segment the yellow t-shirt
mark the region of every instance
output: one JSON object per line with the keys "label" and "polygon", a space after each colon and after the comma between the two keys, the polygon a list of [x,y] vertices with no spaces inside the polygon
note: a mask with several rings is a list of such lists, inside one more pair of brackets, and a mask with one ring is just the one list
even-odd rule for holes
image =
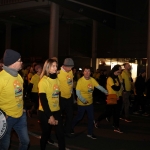
{"label": "yellow t-shirt", "polygon": [[[59,86],[59,81],[56,77],[56,79],[52,79],[46,76],[42,76],[44,77],[39,81],[38,87],[39,89],[39,93],[46,93],[46,95],[50,109],[52,112],[60,110],[59,101],[59,91],[60,93]],[[43,111],[42,105],[41,104],[39,100],[39,110]]]}
{"label": "yellow t-shirt", "polygon": [[32,92],[38,93],[38,84],[40,80],[40,76],[37,74],[36,74],[32,76],[30,83],[34,84],[33,85]]}
{"label": "yellow t-shirt", "polygon": [[127,91],[131,91],[131,77],[130,73],[126,70],[123,70],[121,75],[123,80],[124,80],[125,86],[125,90]]}
{"label": "yellow t-shirt", "polygon": [[110,77],[108,77],[107,80],[107,84],[106,85],[108,92],[108,94],[116,94],[118,98],[119,96],[119,91],[117,91],[113,90],[111,86],[115,85],[118,86],[119,86],[119,83],[117,79],[115,79],[116,83],[114,83],[113,79]]}
{"label": "yellow t-shirt", "polygon": [[27,79],[28,71],[27,69],[23,69],[22,71],[22,75],[24,79]]}
{"label": "yellow t-shirt", "polygon": [[28,73],[27,77],[28,81],[28,85],[29,84],[33,75],[33,73]]}
{"label": "yellow t-shirt", "polygon": [[76,90],[79,90],[82,97],[86,99],[85,100],[89,101],[88,102],[87,104],[83,104],[79,99],[78,97],[77,100],[77,104],[83,106],[89,105],[93,103],[93,97],[92,95],[94,88],[95,87],[99,85],[98,82],[93,78],[91,76],[89,80],[87,80],[83,77],[85,76],[82,77],[78,80]]}
{"label": "yellow t-shirt", "polygon": [[72,93],[73,85],[73,75],[72,70],[69,72],[64,71],[61,67],[60,73],[58,74],[58,78],[60,83],[60,87],[61,97],[68,98],[70,98]]}
{"label": "yellow t-shirt", "polygon": [[12,117],[14,118],[18,118],[22,115],[23,111],[23,81],[22,77],[18,74],[18,76],[16,77],[13,76],[8,73],[4,70],[0,72],[0,109],[2,109],[7,115]]}

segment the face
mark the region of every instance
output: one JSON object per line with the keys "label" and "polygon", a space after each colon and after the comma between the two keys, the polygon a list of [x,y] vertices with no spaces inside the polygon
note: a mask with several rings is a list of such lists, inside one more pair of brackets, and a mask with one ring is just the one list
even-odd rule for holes
{"label": "face", "polygon": [[87,79],[89,79],[91,74],[91,73],[90,69],[85,69],[83,73],[84,77]]}
{"label": "face", "polygon": [[76,73],[76,69],[74,67],[73,71],[74,75]]}
{"label": "face", "polygon": [[119,67],[119,70],[115,71],[114,74],[116,76],[120,75],[121,73],[121,67]]}
{"label": "face", "polygon": [[144,72],[143,74],[142,72],[142,77],[145,77],[146,76],[146,72]]}
{"label": "face", "polygon": [[13,64],[12,65],[13,68],[18,71],[22,69],[22,63],[23,63],[21,59],[21,58]]}
{"label": "face", "polygon": [[53,74],[57,72],[57,63],[55,62],[54,61],[49,69],[49,73]]}
{"label": "face", "polygon": [[38,73],[41,73],[42,71],[42,67],[39,67],[37,70]]}
{"label": "face", "polygon": [[125,66],[125,69],[130,71],[131,70],[131,66],[128,62]]}
{"label": "face", "polygon": [[70,72],[71,71],[73,67],[63,66],[63,68],[66,72]]}

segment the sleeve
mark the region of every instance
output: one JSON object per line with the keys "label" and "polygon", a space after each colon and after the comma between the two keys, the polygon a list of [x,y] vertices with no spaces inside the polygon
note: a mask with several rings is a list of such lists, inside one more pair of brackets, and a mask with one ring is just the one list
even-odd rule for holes
{"label": "sleeve", "polygon": [[101,86],[99,85],[97,86],[95,87],[104,93],[107,94],[108,94],[107,90]]}
{"label": "sleeve", "polygon": [[115,91],[119,91],[120,90],[120,86],[119,86],[114,85],[110,87]]}
{"label": "sleeve", "polygon": [[39,96],[41,104],[45,114],[46,114],[47,118],[51,118],[49,117],[52,116],[52,113],[49,107],[48,102],[46,95],[46,93],[40,93]]}
{"label": "sleeve", "polygon": [[52,117],[52,113],[50,109],[46,95],[46,91],[47,87],[45,82],[42,80],[41,80],[38,85],[39,91],[39,96],[42,107],[44,111],[44,112],[49,119],[50,117],[51,115]]}
{"label": "sleeve", "polygon": [[30,82],[30,83],[34,84],[35,80],[34,76],[32,76]]}
{"label": "sleeve", "polygon": [[107,80],[107,82],[114,91],[119,91],[120,89],[120,85],[118,86],[115,85],[113,80],[110,76]]}
{"label": "sleeve", "polygon": [[115,86],[113,79],[110,77],[108,77],[107,82],[107,84],[109,84],[111,88],[114,84]]}
{"label": "sleeve", "polygon": [[81,102],[85,103],[86,101],[86,99],[82,97],[80,90],[81,92],[81,86],[80,82],[81,84],[81,79],[79,79],[77,83],[76,90],[77,97],[78,97]]}
{"label": "sleeve", "polygon": [[94,78],[92,78],[92,82],[95,88],[99,89],[101,91],[106,94],[108,93],[106,89],[105,89],[100,85],[98,83]]}
{"label": "sleeve", "polygon": [[85,103],[86,101],[82,96],[79,90],[76,90],[77,97],[78,97],[81,102]]}

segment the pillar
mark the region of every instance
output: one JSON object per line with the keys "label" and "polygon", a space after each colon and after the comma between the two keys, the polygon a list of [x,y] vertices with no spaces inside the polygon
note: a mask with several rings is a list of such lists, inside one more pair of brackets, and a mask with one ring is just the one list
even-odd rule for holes
{"label": "pillar", "polygon": [[150,0],[148,2],[148,34],[147,47],[147,78],[150,78]]}
{"label": "pillar", "polygon": [[58,57],[58,39],[59,23],[59,6],[57,4],[53,3],[51,3],[50,10],[50,27],[49,42],[49,58],[54,57]]}
{"label": "pillar", "polygon": [[93,25],[92,38],[92,66],[94,73],[96,70],[96,64],[97,50],[97,34],[98,30],[97,32],[98,26],[98,25],[97,21],[93,20]]}

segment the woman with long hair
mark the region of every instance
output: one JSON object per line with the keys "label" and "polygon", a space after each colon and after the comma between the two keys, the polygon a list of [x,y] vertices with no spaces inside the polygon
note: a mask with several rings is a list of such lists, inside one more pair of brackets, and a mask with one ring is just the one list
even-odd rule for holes
{"label": "woman with long hair", "polygon": [[58,140],[58,142],[59,150],[65,150],[65,139],[63,131],[63,125],[62,120],[59,103],[59,81],[57,77],[57,61],[53,59],[49,59],[45,61],[42,72],[40,76],[40,81],[38,85],[39,91],[39,118],[41,126],[42,132],[40,143],[41,150],[45,150],[47,142],[50,136],[51,128],[51,126],[55,126],[55,133]]}
{"label": "woman with long hair", "polygon": [[100,121],[106,118],[111,116],[112,114],[113,116],[113,120],[114,132],[123,133],[119,128],[119,122],[120,110],[118,106],[119,106],[118,103],[120,95],[119,93],[121,88],[121,83],[120,81],[119,76],[121,72],[121,66],[119,65],[115,65],[110,72],[108,77],[107,80],[106,86],[107,88],[108,94],[106,102],[107,102],[106,106],[106,110],[105,113],[101,114],[98,118],[95,123],[95,127],[98,128],[99,124]]}

